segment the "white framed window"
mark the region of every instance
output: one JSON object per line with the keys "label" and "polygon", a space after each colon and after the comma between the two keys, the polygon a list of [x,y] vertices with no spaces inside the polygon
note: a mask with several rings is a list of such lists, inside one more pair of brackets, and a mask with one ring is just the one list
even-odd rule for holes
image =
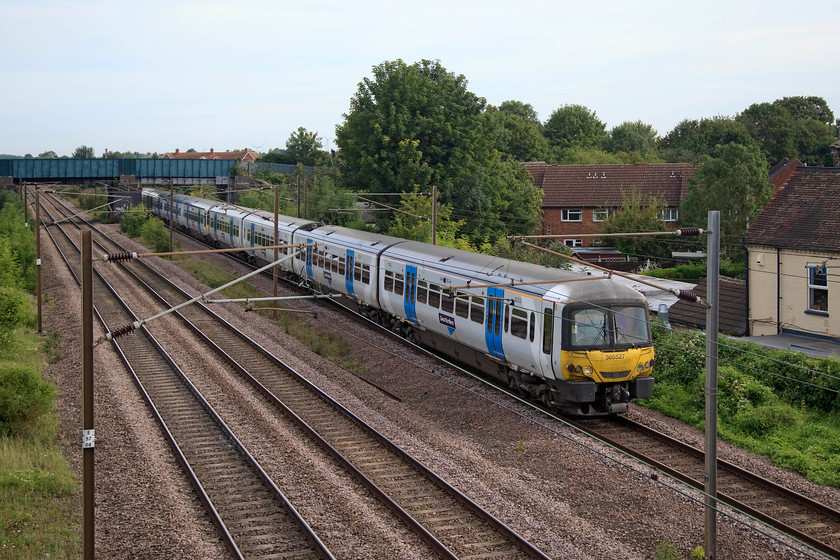
{"label": "white framed window", "polygon": [[826,266],[822,263],[808,263],[807,267],[808,273],[808,307],[809,311],[828,313],[828,288]]}
{"label": "white framed window", "polygon": [[568,247],[579,247],[583,246],[583,244],[582,239],[565,239],[564,241],[564,245]]}
{"label": "white framed window", "polygon": [[561,221],[568,222],[582,222],[582,208],[565,208],[561,210]]}
{"label": "white framed window", "polygon": [[599,222],[606,221],[609,217],[609,209],[593,209],[593,222]]}
{"label": "white framed window", "polygon": [[679,218],[679,213],[678,208],[665,208],[660,211],[660,219],[666,222],[676,222]]}

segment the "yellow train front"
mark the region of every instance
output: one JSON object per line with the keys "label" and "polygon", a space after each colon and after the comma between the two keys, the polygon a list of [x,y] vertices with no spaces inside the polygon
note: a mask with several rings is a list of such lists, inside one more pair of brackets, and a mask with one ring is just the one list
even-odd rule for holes
{"label": "yellow train front", "polygon": [[613,281],[594,280],[586,285],[559,288],[563,296],[556,289],[548,292],[546,298],[563,300],[567,303],[556,302],[555,336],[559,332],[559,341],[555,340],[552,355],[552,380],[548,374],[546,380],[551,389],[552,405],[570,413],[583,415],[625,412],[633,399],[651,397],[655,380],[651,375],[655,360],[653,344],[651,340],[648,309],[645,300],[640,294]]}

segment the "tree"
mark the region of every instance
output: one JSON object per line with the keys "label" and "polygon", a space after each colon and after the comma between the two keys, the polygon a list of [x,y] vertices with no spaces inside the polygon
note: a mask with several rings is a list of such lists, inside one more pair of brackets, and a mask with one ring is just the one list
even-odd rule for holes
{"label": "tree", "polygon": [[[409,65],[400,60],[383,63],[373,68],[373,77],[364,79],[360,84],[342,124],[336,128],[336,140],[341,152],[343,182],[347,189],[401,193],[429,192],[433,184],[438,187],[440,204],[451,204],[454,213],[469,217],[468,231],[472,240],[479,240],[484,235],[505,236],[507,227],[492,230],[483,226],[488,221],[498,224],[511,224],[499,212],[518,216],[524,214],[539,215],[539,190],[533,185],[527,172],[519,162],[507,162],[493,147],[495,122],[484,113],[485,100],[468,91],[466,78],[449,72],[436,61],[425,60]],[[517,184],[501,184],[500,176],[512,179]],[[522,189],[529,190],[530,194],[522,197]]]}
{"label": "tree", "polygon": [[494,130],[495,144],[496,149],[518,161],[545,161],[549,158],[550,150],[547,140],[540,130],[541,126],[531,106],[526,104],[512,105],[519,102],[507,101],[501,105],[507,104],[508,110],[488,106],[486,113],[491,122],[491,126]]}
{"label": "tree", "polygon": [[607,136],[605,124],[598,119],[596,113],[581,105],[565,105],[555,110],[544,125],[544,133],[548,140],[550,145],[556,148],[561,152],[573,147],[600,147]]}
{"label": "tree", "polygon": [[72,157],[74,159],[91,159],[95,158],[95,152],[94,148],[85,145],[81,145],[74,150]]}
{"label": "tree", "polygon": [[754,145],[755,141],[741,121],[726,117],[718,116],[713,118],[704,118],[700,120],[683,120],[660,141],[659,152],[666,161],[673,162],[692,162],[704,156],[712,155],[718,145],[725,145],[732,142],[747,146]]}
{"label": "tree", "polygon": [[773,187],[768,181],[768,167],[765,159],[758,147],[730,143],[719,147],[716,157],[707,156],[699,160],[701,164],[695,175],[689,182],[687,195],[680,206],[681,223],[689,226],[706,227],[708,211],[718,209],[721,213],[721,233],[731,249],[721,251],[731,258],[741,256],[741,251],[736,245],[742,235],[772,197]]}
{"label": "tree", "polygon": [[50,150],[42,153],[37,156],[38,158],[47,159],[54,159],[58,158],[58,156],[55,151]]}
{"label": "tree", "polygon": [[[661,212],[665,207],[664,201],[657,197],[646,197],[634,188],[623,193],[621,207],[612,211],[602,225],[602,232],[606,234],[651,232],[666,231],[666,225],[661,216]],[[599,239],[600,243],[613,246],[622,252],[647,258],[660,258],[670,256],[667,247],[654,237],[611,237]]]}
{"label": "tree", "polygon": [[829,147],[835,138],[834,116],[824,99],[810,95],[809,97],[787,97],[773,102],[753,104],[737,117],[760,147],[770,165],[774,164],[786,157],[798,159],[810,165],[832,165]]}
{"label": "tree", "polygon": [[316,132],[309,132],[303,127],[299,127],[296,131],[292,133],[286,143],[286,153],[292,158],[292,163],[312,166],[316,164],[316,159],[326,154],[322,151],[323,141]]}
{"label": "tree", "polygon": [[651,154],[655,155],[657,150],[658,133],[652,126],[641,121],[626,121],[615,127],[611,130],[604,144],[605,149],[609,152],[615,153],[622,152],[630,153],[637,152],[641,154]]}

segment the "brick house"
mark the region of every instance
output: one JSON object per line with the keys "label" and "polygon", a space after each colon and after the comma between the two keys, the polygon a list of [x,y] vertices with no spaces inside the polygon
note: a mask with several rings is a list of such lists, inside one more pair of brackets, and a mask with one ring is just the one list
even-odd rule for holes
{"label": "brick house", "polygon": [[209,152],[182,152],[178,149],[173,152],[168,152],[164,154],[163,159],[200,159],[239,160],[243,162],[252,162],[259,158],[260,154],[247,148],[243,151],[217,152],[212,147]]}
{"label": "brick house", "polygon": [[799,166],[745,233],[743,243],[747,252],[748,333],[755,336],[789,333],[840,341],[840,293],[837,279],[840,259],[840,168]]}
{"label": "brick house", "polygon": [[[687,163],[608,165],[550,165],[543,162],[533,162],[524,164],[532,176],[535,185],[543,190],[542,206],[544,215],[541,234],[546,235],[567,235],[600,233],[602,223],[613,211],[621,206],[624,194],[634,189],[646,197],[657,196],[665,202],[662,218],[668,223],[676,225],[679,215],[679,206],[687,193],[688,181],[695,175],[695,165]],[[595,239],[586,237],[578,238],[571,237],[563,241],[569,247],[590,246]]]}

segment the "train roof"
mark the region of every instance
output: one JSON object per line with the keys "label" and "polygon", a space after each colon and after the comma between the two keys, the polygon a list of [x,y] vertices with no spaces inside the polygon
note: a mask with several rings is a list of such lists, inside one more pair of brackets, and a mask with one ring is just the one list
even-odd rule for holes
{"label": "train roof", "polygon": [[409,242],[404,239],[340,226],[322,225],[308,233],[314,239],[319,239],[329,243],[335,243],[376,254],[380,253],[384,250],[396,244]]}
{"label": "train roof", "polygon": [[[319,226],[319,222],[305,219],[278,214],[278,226],[287,229],[293,229],[302,228],[306,230],[312,229]],[[266,222],[273,227],[274,221],[274,213],[266,211],[254,209],[248,209],[251,216]]]}
{"label": "train roof", "polygon": [[547,297],[565,303],[571,300],[644,299],[639,292],[629,287],[605,280],[601,275],[589,275],[568,270],[518,261],[413,241],[407,241],[387,248],[383,256],[420,264],[427,268],[468,279],[473,283],[483,284],[510,285],[513,290],[541,298]]}

